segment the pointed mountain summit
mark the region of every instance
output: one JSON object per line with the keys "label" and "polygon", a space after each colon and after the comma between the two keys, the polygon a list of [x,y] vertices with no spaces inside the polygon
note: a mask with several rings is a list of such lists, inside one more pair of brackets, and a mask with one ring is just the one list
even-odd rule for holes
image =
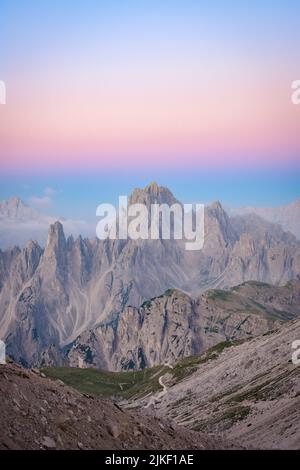
{"label": "pointed mountain summit", "polygon": [[60,274],[64,276],[67,264],[67,245],[62,224],[58,220],[54,224],[50,225],[47,242],[44,254],[42,259],[51,263],[49,264],[56,266]]}
{"label": "pointed mountain summit", "polygon": [[211,237],[215,236],[219,236],[219,242],[222,238],[224,244],[230,243],[231,244],[236,241],[238,237],[225,210],[219,201],[215,201],[210,205],[206,207],[205,216],[205,229],[207,236]]}
{"label": "pointed mountain summit", "polygon": [[141,204],[145,204],[148,208],[152,204],[166,204],[171,205],[175,203],[179,203],[179,202],[168,188],[161,186],[154,182],[148,184],[144,189],[136,188],[132,193],[129,198],[129,204],[134,204],[138,203]]}
{"label": "pointed mountain summit", "polygon": [[34,273],[38,265],[43,252],[43,251],[39,244],[35,241],[30,240],[27,245],[23,250],[22,252],[22,256],[20,258],[20,262],[21,260],[23,270],[26,274],[26,275],[29,279]]}
{"label": "pointed mountain summit", "polygon": [[53,248],[55,251],[59,251],[66,248],[66,241],[63,229],[63,225],[58,221],[57,220],[54,224],[50,225],[49,230],[47,244],[45,252]]}
{"label": "pointed mountain summit", "polygon": [[35,220],[40,218],[41,216],[38,211],[31,208],[23,201],[19,197],[15,196],[11,198],[0,202],[0,218],[16,219],[21,220]]}

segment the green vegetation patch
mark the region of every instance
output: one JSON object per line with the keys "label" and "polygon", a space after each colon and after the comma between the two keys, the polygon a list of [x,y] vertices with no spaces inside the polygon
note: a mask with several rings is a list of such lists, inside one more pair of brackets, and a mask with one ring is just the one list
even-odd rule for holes
{"label": "green vegetation patch", "polygon": [[290,387],[289,379],[293,379],[294,376],[298,376],[300,373],[297,368],[295,368],[284,372],[277,377],[269,380],[266,380],[259,384],[243,392],[236,394],[229,398],[228,403],[233,402],[240,403],[246,400],[257,401],[261,400],[262,401],[274,400],[287,393]]}
{"label": "green vegetation patch", "polygon": [[273,287],[273,286],[267,283],[262,282],[258,281],[250,280],[252,281],[246,281],[238,285],[231,288],[232,291],[234,291],[238,290],[243,287],[250,286],[250,287],[265,288],[269,288]]}
{"label": "green vegetation patch", "polygon": [[172,296],[175,291],[175,289],[167,289],[164,294],[164,295],[168,297]]}
{"label": "green vegetation patch", "polygon": [[193,374],[197,370],[198,366],[207,362],[210,360],[216,360],[223,351],[225,349],[232,346],[236,346],[242,343],[243,341],[238,340],[234,341],[224,341],[217,344],[209,349],[205,352],[200,355],[194,356],[190,356],[182,359],[174,365],[172,373],[177,382]]}
{"label": "green vegetation patch", "polygon": [[206,363],[207,361],[217,359],[224,349],[236,345],[240,344],[244,341],[227,341],[219,343],[200,355],[187,357],[182,359],[175,364],[172,369],[164,365],[151,368],[147,368],[140,371],[134,371],[112,372],[99,370],[92,368],[58,367],[47,367],[42,369],[47,377],[54,379],[58,379],[82,393],[95,396],[114,397],[122,399],[138,399],[162,390],[162,386],[159,383],[159,377],[167,373],[173,375],[173,381],[178,382],[193,374],[197,369],[199,365]]}
{"label": "green vegetation patch", "polygon": [[221,413],[217,414],[210,419],[207,420],[197,421],[194,425],[192,429],[198,431],[219,432],[220,429],[225,430],[230,429],[236,422],[244,420],[250,414],[251,410],[251,406],[234,406]]}
{"label": "green vegetation patch", "polygon": [[49,367],[42,369],[46,376],[53,379],[60,379],[66,384],[76,389],[82,393],[97,396],[109,397],[113,396],[126,399],[134,397],[142,397],[150,393],[154,393],[162,388],[158,381],[159,377],[171,369],[164,366],[160,366],[139,371],[121,372],[114,372],[102,371],[91,368],[84,369],[68,367]]}
{"label": "green vegetation patch", "polygon": [[141,306],[141,308],[146,309],[150,309],[152,302],[152,300],[146,300],[146,302],[145,300]]}
{"label": "green vegetation patch", "polygon": [[207,297],[212,300],[217,300],[228,301],[232,299],[232,292],[223,290],[215,289],[211,290],[210,289],[207,293]]}

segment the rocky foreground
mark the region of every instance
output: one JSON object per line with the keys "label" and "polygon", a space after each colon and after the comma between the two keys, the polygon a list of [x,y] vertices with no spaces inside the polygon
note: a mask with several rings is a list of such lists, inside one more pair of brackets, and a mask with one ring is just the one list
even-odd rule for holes
{"label": "rocky foreground", "polygon": [[221,439],[209,436],[173,425],[171,421],[162,421],[155,417],[145,415],[138,411],[123,410],[111,401],[84,395],[68,387],[58,380],[54,381],[47,378],[37,370],[26,370],[14,364],[0,365],[0,414],[1,418],[0,435],[0,449],[137,449],[211,449],[230,448],[231,444],[225,442]]}

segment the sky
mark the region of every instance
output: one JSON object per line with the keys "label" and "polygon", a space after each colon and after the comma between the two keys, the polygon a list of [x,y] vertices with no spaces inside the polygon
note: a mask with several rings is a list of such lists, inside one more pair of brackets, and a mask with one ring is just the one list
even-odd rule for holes
{"label": "sky", "polygon": [[300,78],[299,39],[300,2],[296,0],[226,0],[201,1],[197,0],[133,0],[41,1],[0,0],[0,80],[6,81],[7,103],[0,106],[0,199],[17,194],[30,203],[51,212],[63,211],[66,215],[93,210],[100,199],[110,200],[136,186],[143,186],[153,180],[169,186],[181,200],[222,200],[225,204],[270,206],[288,202],[300,196],[300,107],[291,104],[291,82]]}

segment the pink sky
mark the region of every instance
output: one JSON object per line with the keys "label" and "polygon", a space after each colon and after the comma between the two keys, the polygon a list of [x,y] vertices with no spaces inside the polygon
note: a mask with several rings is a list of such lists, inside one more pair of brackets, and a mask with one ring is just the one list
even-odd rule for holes
{"label": "pink sky", "polygon": [[[66,76],[62,82],[61,76],[50,81],[49,86],[40,76],[33,82],[25,82],[22,88],[16,80],[8,90],[7,106],[1,108],[0,119],[0,132],[2,168],[11,170],[31,166],[42,168],[53,167],[96,167],[116,165],[137,166],[149,165],[163,166],[171,163],[175,166],[201,166],[275,164],[295,163],[295,157],[300,151],[299,125],[300,121],[300,109],[291,104],[290,83],[284,79],[271,82],[250,76],[248,81],[243,80],[243,74],[227,76],[211,81],[211,76],[200,75],[188,80],[184,76],[170,77],[166,74],[159,81],[143,80],[130,84],[130,75],[123,84],[92,81],[83,76],[76,80]],[[177,162],[174,156],[185,157]]]}

